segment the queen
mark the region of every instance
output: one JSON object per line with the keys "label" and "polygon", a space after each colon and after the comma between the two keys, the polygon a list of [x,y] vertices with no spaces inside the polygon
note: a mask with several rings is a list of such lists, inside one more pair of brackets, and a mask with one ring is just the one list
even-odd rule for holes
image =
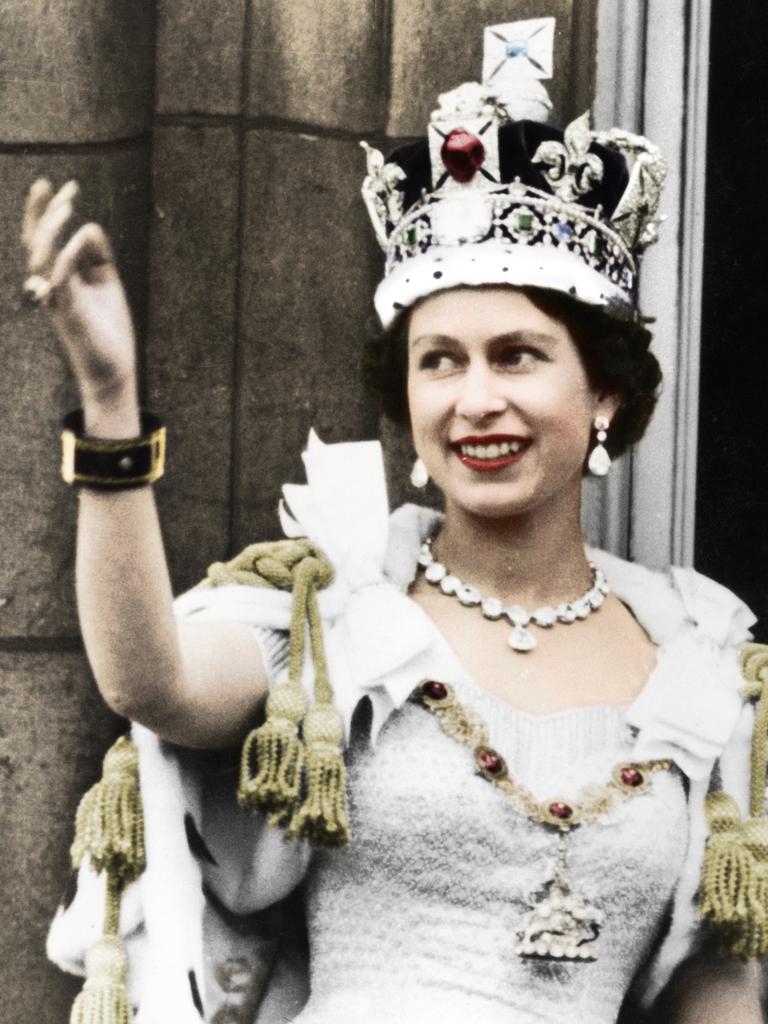
{"label": "queen", "polygon": [[78,187],[37,181],[29,192],[24,229],[31,295],[47,309],[79,383],[83,407],[64,421],[64,477],[80,489],[77,570],[78,615],[92,668],[106,703],[134,725],[106,756],[104,778],[81,804],[73,853],[80,870],[77,897],[53,922],[48,951],[65,968],[88,975],[72,1020],[162,1022],[347,1024],[388,1022],[605,1024],[645,1020],[757,1022],[761,1019],[754,957],[767,952],[763,806],[765,753],[756,742],[749,776],[753,705],[768,670],[766,650],[750,643],[751,613],[733,594],[689,569],[658,574],[586,546],[581,527],[582,478],[609,474],[612,462],[643,436],[662,377],[635,299],[640,253],[655,240],[665,161],[649,140],[618,130],[595,133],[586,114],[561,132],[545,124],[549,101],[541,84],[518,71],[493,84],[469,83],[441,97],[424,138],[385,156],[368,146],[363,195],[387,264],[374,301],[383,331],[365,354],[365,382],[390,418],[408,427],[414,446],[413,487],[436,487],[442,510],[407,504],[390,515],[378,442],[325,444],[312,433],[304,453],[307,483],[286,485],[280,514],[285,540],[252,545],[230,562],[213,562],[202,584],[174,600],[151,487],[164,469],[163,423],[138,407],[134,330],[108,240],[99,225],[85,224],[62,246]]}

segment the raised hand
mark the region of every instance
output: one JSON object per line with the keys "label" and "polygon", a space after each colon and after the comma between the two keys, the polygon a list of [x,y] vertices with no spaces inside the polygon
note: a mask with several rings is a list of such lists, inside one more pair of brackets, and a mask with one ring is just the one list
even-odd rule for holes
{"label": "raised hand", "polygon": [[64,243],[80,188],[75,181],[69,181],[55,193],[50,181],[41,178],[34,182],[27,195],[21,237],[27,256],[28,277],[24,287],[31,297],[46,308],[67,355],[78,384],[85,408],[135,401],[136,385],[135,337],[125,292],[115,265],[111,246],[103,229],[97,223],[85,223]]}

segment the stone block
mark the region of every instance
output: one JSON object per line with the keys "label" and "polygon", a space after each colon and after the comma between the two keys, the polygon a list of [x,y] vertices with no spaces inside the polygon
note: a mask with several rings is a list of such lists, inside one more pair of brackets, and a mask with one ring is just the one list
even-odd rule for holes
{"label": "stone block", "polygon": [[10,0],[0,6],[0,37],[3,41],[3,63],[0,72],[0,108],[3,112],[2,142],[87,142],[122,139],[137,135],[147,128],[152,91],[154,41],[153,36],[154,6],[151,0],[138,0],[132,3],[106,3],[102,0],[59,0],[55,5],[43,0]]}
{"label": "stone block", "polygon": [[235,346],[235,310],[238,222],[238,139],[230,127],[210,128],[169,127],[156,130],[153,151],[154,206],[150,266],[150,317],[145,359],[148,405],[162,413],[169,429],[169,454],[166,479],[158,484],[157,493],[173,583],[177,592],[197,582],[210,562],[225,556],[228,541]]}
{"label": "stone block", "polygon": [[302,479],[300,456],[310,426],[315,426],[324,441],[352,440],[376,433],[374,401],[364,396],[359,382],[361,341],[373,323],[371,297],[382,264],[358,190],[365,157],[354,143],[311,136],[254,130],[247,138],[241,284],[242,298],[237,406],[239,443],[235,516],[235,545],[239,547],[260,536],[275,535],[277,499],[282,482]]}
{"label": "stone block", "polygon": [[252,116],[263,115],[353,131],[372,132],[381,127],[384,101],[385,26],[384,21],[385,4],[372,0],[293,0],[289,4],[278,0],[252,0],[248,113]]}
{"label": "stone block", "polygon": [[227,4],[201,3],[197,0],[160,0],[157,6],[156,81],[156,110],[160,113],[181,113],[236,114],[240,111],[243,32],[245,0],[229,0]]}
{"label": "stone block", "polygon": [[3,542],[0,548],[0,637],[53,636],[76,630],[73,583],[75,496],[60,479],[60,417],[80,403],[45,313],[23,306],[21,287],[24,277],[24,262],[19,237],[25,193],[33,179],[44,174],[59,185],[72,176],[80,181],[83,192],[81,211],[83,218],[97,218],[106,225],[113,239],[117,257],[141,326],[146,255],[148,166],[146,147],[132,144],[99,152],[77,151],[31,155],[18,152],[0,154],[0,256],[5,272],[0,279],[0,318],[4,326],[4,359],[0,382],[0,406],[5,413],[0,424],[0,521],[3,525]]}
{"label": "stone block", "polygon": [[0,862],[0,890],[3,894],[4,914],[0,943],[0,988],[3,994],[4,1021],[55,1024],[68,1020],[70,1003],[83,982],[62,973],[45,959],[45,936],[71,875],[68,850],[73,836],[74,813],[82,793],[98,778],[103,753],[124,725],[105,708],[90,678],[84,656],[73,653],[28,654],[0,652],[0,834],[3,838]]}
{"label": "stone block", "polygon": [[436,0],[428,0],[415,4],[407,0],[393,0],[391,82],[388,133],[392,137],[419,136],[424,134],[430,113],[437,105],[437,95],[468,81],[479,81],[482,73],[483,30],[486,25],[550,16],[557,17],[554,53],[554,78],[545,82],[554,106],[552,123],[561,123],[583,111],[573,108],[572,81],[572,52],[588,52],[592,42],[587,25],[582,27],[583,17],[579,20],[579,46],[572,46],[574,0],[516,0],[478,0],[471,4],[446,4]]}

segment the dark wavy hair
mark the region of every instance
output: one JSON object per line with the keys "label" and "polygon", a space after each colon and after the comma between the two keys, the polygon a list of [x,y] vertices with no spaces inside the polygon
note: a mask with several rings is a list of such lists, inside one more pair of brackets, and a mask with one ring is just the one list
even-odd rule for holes
{"label": "dark wavy hair", "polygon": [[[650,349],[652,335],[644,318],[614,308],[589,306],[560,291],[525,286],[521,290],[542,311],[565,325],[574,339],[591,386],[598,393],[620,395],[620,407],[612,420],[606,447],[613,459],[642,438],[655,407],[662,379],[659,363]],[[390,327],[368,341],[364,348],[362,368],[364,385],[379,401],[382,410],[394,423],[409,426],[409,413],[407,400],[408,330],[411,308],[399,314]]]}

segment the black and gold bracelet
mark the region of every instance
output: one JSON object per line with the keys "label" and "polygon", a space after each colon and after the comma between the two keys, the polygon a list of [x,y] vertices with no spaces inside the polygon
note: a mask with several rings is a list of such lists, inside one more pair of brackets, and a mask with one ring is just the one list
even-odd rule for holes
{"label": "black and gold bracelet", "polygon": [[68,414],[63,420],[62,443],[62,476],[66,483],[98,489],[109,490],[133,488],[152,483],[161,477],[164,471],[166,440],[166,428],[156,415],[145,412],[141,413],[141,433],[139,437],[120,440],[98,439],[83,436],[84,417],[81,409]]}

